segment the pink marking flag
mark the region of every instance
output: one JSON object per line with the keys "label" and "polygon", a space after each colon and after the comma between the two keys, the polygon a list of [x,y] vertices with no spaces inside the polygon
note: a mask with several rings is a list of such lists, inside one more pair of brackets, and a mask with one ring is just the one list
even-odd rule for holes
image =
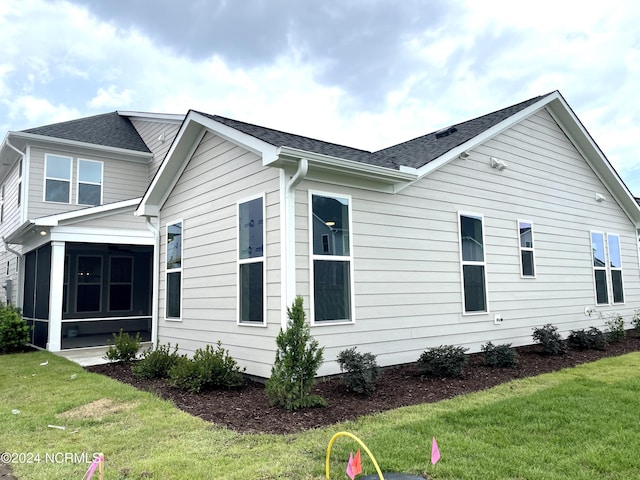
{"label": "pink marking flag", "polygon": [[360,452],[359,448],[355,456],[355,458],[351,452],[346,472],[348,476],[349,476],[351,480],[354,480],[355,476],[362,473]]}
{"label": "pink marking flag", "polygon": [[435,437],[432,438],[431,459],[431,463],[435,465],[440,459],[441,456],[439,450]]}
{"label": "pink marking flag", "polygon": [[93,476],[97,467],[101,460],[101,458],[96,456],[83,477],[83,480],[90,480]]}

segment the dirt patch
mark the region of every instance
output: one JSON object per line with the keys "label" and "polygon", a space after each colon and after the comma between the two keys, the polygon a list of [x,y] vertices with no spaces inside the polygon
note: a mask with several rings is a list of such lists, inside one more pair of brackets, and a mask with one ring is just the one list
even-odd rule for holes
{"label": "dirt patch", "polygon": [[180,409],[208,421],[242,432],[292,433],[354,419],[360,416],[405,406],[433,402],[486,389],[514,379],[528,377],[609,357],[640,350],[640,338],[628,335],[622,342],[611,344],[605,351],[595,350],[578,351],[570,350],[566,355],[554,356],[542,355],[538,345],[517,348],[519,362],[516,368],[492,368],[485,366],[482,354],[471,355],[463,377],[458,379],[445,379],[421,377],[417,371],[415,363],[386,369],[378,381],[375,395],[363,399],[348,392],[339,378],[319,379],[312,393],[325,397],[328,407],[307,409],[291,412],[271,405],[267,399],[263,384],[249,381],[243,389],[225,391],[211,391],[195,394],[180,391],[170,387],[163,380],[144,380],[135,378],[131,371],[131,364],[115,363],[90,367],[86,370],[103,374],[143,390],[154,392],[159,396],[170,400]]}
{"label": "dirt patch", "polygon": [[105,417],[109,415],[129,410],[137,406],[137,402],[119,403],[107,398],[103,398],[75,408],[66,411],[56,415],[57,418],[64,419],[89,419],[97,421],[101,421]]}

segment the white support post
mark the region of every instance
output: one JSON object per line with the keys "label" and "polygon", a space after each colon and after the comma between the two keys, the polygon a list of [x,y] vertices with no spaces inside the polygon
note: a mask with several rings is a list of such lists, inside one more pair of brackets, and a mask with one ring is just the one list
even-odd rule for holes
{"label": "white support post", "polygon": [[48,339],[47,350],[56,352],[61,350],[62,318],[63,294],[64,275],[65,253],[65,242],[57,241],[51,241],[50,287],[49,306],[49,320]]}

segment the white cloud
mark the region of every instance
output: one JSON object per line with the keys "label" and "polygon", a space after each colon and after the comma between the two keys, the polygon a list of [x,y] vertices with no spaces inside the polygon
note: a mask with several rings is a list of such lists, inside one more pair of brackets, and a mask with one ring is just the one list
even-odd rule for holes
{"label": "white cloud", "polygon": [[91,108],[98,109],[121,109],[130,106],[132,99],[134,95],[134,91],[127,89],[118,92],[116,85],[110,85],[107,89],[99,88],[96,96],[89,101],[88,104]]}
{"label": "white cloud", "polygon": [[8,115],[9,119],[23,118],[27,120],[28,124],[32,126],[37,126],[45,124],[60,122],[77,118],[81,115],[79,110],[60,104],[56,105],[45,99],[27,95],[18,97],[11,102]]}

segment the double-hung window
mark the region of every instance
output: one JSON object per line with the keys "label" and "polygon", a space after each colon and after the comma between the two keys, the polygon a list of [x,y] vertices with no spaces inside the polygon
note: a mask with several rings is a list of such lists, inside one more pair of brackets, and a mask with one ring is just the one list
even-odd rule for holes
{"label": "double-hung window", "polygon": [[49,202],[70,203],[71,189],[71,177],[72,161],[71,157],[49,154],[45,154],[45,185],[44,200]]}
{"label": "double-hung window", "polygon": [[238,203],[238,307],[239,323],[246,324],[264,324],[264,312],[265,308],[264,287],[265,256],[264,245],[265,233],[264,210],[264,196]]}
{"label": "double-hung window", "polygon": [[483,216],[459,213],[460,248],[464,305],[464,314],[470,314],[487,312],[486,264],[485,255],[483,225]]}
{"label": "double-hung window", "polygon": [[310,229],[312,249],[313,313],[314,322],[353,322],[352,279],[352,264],[353,260],[351,242],[351,211],[350,198],[346,196],[338,196],[310,193]]}
{"label": "double-hung window", "polygon": [[96,206],[102,203],[103,164],[103,162],[90,160],[78,159],[78,186],[77,203],[83,205],[89,205]]}
{"label": "double-hung window", "polygon": [[181,300],[182,278],[182,244],[183,238],[182,234],[183,226],[182,221],[167,224],[166,247],[166,308],[165,317],[168,319],[173,319],[177,320],[181,318]]}
{"label": "double-hung window", "polygon": [[591,232],[591,238],[594,278],[596,301],[596,305],[619,304],[624,303],[624,294],[620,246],[620,240],[618,235],[614,234],[605,234],[601,232]]}
{"label": "double-hung window", "polygon": [[535,257],[534,250],[533,227],[532,222],[519,220],[518,223],[520,257],[521,276],[524,278],[534,278],[536,274],[535,271]]}

